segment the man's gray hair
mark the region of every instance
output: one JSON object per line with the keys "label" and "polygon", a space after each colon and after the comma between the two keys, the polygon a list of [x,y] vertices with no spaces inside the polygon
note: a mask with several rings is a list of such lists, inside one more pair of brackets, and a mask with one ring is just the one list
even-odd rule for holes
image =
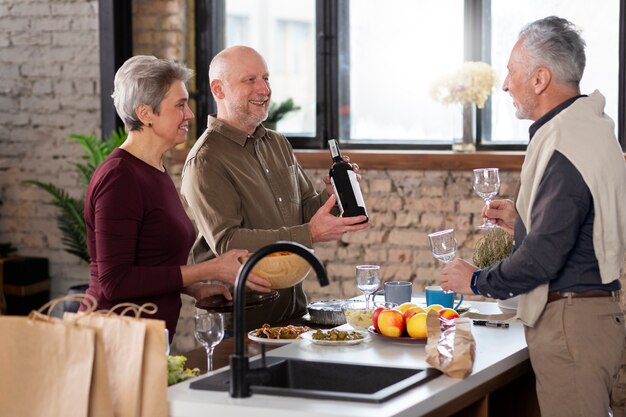
{"label": "man's gray hair", "polygon": [[585,48],[586,44],[580,35],[581,31],[572,23],[565,19],[554,16],[550,16],[530,23],[521,30],[519,37],[524,39],[523,44],[525,49],[530,53],[533,69],[542,66],[549,68],[556,80],[578,86],[583,75],[586,63]]}
{"label": "man's gray hair", "polygon": [[187,82],[193,75],[193,71],[182,64],[157,58],[153,56],[138,55],[129,59],[120,67],[115,76],[114,83],[114,91],[112,96],[117,113],[124,123],[126,131],[142,130],[143,125],[135,111],[137,107],[143,104],[150,106],[155,113],[159,113],[160,105],[171,85],[175,81]]}

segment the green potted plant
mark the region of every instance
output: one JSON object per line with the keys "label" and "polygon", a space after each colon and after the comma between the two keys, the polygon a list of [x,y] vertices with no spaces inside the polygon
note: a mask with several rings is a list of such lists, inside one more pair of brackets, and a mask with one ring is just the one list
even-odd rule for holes
{"label": "green potted plant", "polygon": [[[84,193],[78,198],[70,196],[68,192],[53,184],[33,179],[29,179],[23,182],[35,186],[47,192],[53,199],[48,203],[59,208],[59,212],[57,218],[58,226],[62,233],[62,240],[66,251],[78,257],[88,264],[90,260],[87,247],[86,229],[84,217]],[[80,144],[85,152],[81,162],[73,164],[79,176],[82,185],[86,191],[92,176],[96,168],[113,150],[121,145],[128,135],[120,128],[103,139],[98,138],[93,135],[86,135],[70,134],[69,139]]]}
{"label": "green potted plant", "polygon": [[263,123],[264,126],[269,129],[276,130],[278,121],[284,118],[288,113],[296,111],[301,109],[301,107],[295,104],[292,98],[289,98],[279,103],[271,102],[269,110],[267,119]]}

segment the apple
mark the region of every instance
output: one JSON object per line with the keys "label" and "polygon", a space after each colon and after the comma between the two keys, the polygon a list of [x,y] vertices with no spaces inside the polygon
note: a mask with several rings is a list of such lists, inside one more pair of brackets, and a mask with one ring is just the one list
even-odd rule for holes
{"label": "apple", "polygon": [[374,311],[372,318],[372,323],[376,331],[380,333],[380,330],[378,324],[378,320],[379,316],[382,311],[387,309],[386,307],[382,306],[378,306]]}
{"label": "apple", "polygon": [[406,322],[406,320],[407,320],[414,315],[418,313],[425,313],[426,311],[424,308],[417,306],[410,308],[404,312],[403,316]]}
{"label": "apple", "polygon": [[408,309],[415,307],[417,307],[416,305],[410,302],[405,302],[396,307],[395,308],[400,311],[404,314]]}
{"label": "apple", "polygon": [[444,308],[442,305],[438,304],[432,304],[428,306],[427,305],[426,310],[427,312],[431,310],[434,310],[438,312],[442,310]]}
{"label": "apple", "polygon": [[413,338],[427,338],[427,312],[421,312],[415,314],[407,319],[406,324],[406,329],[409,336]]}
{"label": "apple", "polygon": [[439,315],[441,319],[448,320],[452,320],[456,318],[459,318],[460,316],[457,311],[451,308],[444,308],[439,311]]}
{"label": "apple", "polygon": [[405,329],[405,324],[403,314],[399,310],[395,309],[385,309],[380,312],[377,322],[379,328],[379,332],[383,335],[393,337],[400,337],[403,333]]}

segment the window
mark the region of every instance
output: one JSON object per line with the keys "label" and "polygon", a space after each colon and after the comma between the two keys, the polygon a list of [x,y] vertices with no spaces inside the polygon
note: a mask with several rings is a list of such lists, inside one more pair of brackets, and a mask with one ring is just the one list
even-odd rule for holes
{"label": "window", "polygon": [[[240,26],[235,30],[226,29],[225,47],[244,44],[255,48],[265,59],[269,67],[272,92],[272,100],[275,104],[291,97],[301,110],[290,113],[278,123],[277,129],[289,137],[295,136],[313,138],[316,134],[315,22],[315,0],[226,0],[226,22],[231,21],[231,16],[239,16],[241,22],[246,22],[246,26]],[[241,34],[246,32],[246,39]]]}
{"label": "window", "polygon": [[[497,68],[501,68],[504,77],[510,51],[521,28],[528,23],[546,16],[555,15],[568,19],[582,29],[582,35],[587,44],[586,54],[587,62],[581,85],[582,94],[593,92],[597,88],[606,98],[606,113],[618,124],[618,79],[619,57],[619,2],[615,1],[593,3],[593,8],[588,0],[526,0],[514,4],[506,0],[492,0],[490,19],[492,24],[490,41],[493,65]],[[505,93],[492,95],[492,142],[496,143],[519,138],[527,138],[530,121],[516,119],[511,107],[511,98]]]}
{"label": "window", "polygon": [[[295,147],[321,148],[329,138],[339,138],[347,147],[402,149],[449,149],[453,137],[460,136],[462,125],[460,106],[444,106],[430,97],[430,86],[441,75],[453,72],[466,60],[490,62],[498,74],[499,82],[483,110],[477,113],[480,149],[523,149],[527,141],[529,121],[516,120],[511,98],[501,88],[509,55],[520,29],[528,22],[553,14],[567,18],[581,28],[587,44],[587,66],[581,87],[583,94],[598,89],[607,97],[606,113],[616,121],[616,133],[623,135],[624,98],[626,94],[626,64],[620,61],[620,24],[626,28],[626,12],[617,1],[596,3],[589,0],[524,0],[513,4],[507,0],[450,0],[428,1],[402,0],[335,0],[204,0],[211,4],[214,24],[209,26],[213,47],[198,52],[212,56],[225,46],[244,44],[254,47],[265,57],[269,67],[274,103],[291,98],[302,108],[279,122],[278,129],[289,137]],[[209,91],[198,84],[199,91]]]}

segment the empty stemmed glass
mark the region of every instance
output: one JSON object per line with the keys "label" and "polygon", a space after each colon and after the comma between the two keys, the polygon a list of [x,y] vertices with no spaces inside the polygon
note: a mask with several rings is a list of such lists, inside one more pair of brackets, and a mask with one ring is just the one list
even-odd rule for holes
{"label": "empty stemmed glass", "polygon": [[[480,168],[473,170],[474,176],[473,188],[476,194],[480,196],[485,202],[485,204],[488,208],[492,198],[498,194],[500,185],[499,172],[498,168]],[[477,227],[482,228],[493,228],[497,226],[488,218],[486,218],[483,224]]]}
{"label": "empty stemmed glass", "polygon": [[212,359],[214,347],[221,342],[224,336],[224,323],[222,314],[213,312],[195,315],[195,329],[194,331],[196,339],[202,344],[206,351],[207,355],[207,369],[209,373],[213,370]]}
{"label": "empty stemmed glass", "polygon": [[431,250],[435,258],[445,263],[447,263],[452,260],[455,256],[457,248],[457,243],[454,234],[454,229],[447,229],[441,231],[433,232],[428,235]]}
{"label": "empty stemmed glass", "polygon": [[366,305],[366,309],[370,309],[370,301],[371,295],[379,288],[380,282],[380,265],[356,265],[356,280],[357,288],[363,292],[365,296]]}

